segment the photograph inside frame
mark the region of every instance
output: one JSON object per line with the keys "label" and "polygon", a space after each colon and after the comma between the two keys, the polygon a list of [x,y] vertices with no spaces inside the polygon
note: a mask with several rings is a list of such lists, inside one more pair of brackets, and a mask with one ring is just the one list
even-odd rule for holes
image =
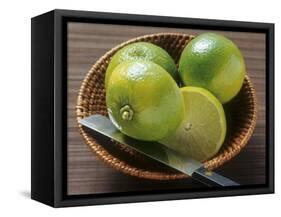
{"label": "photograph inside frame", "polygon": [[[207,185],[189,176],[189,168],[204,168],[206,177],[214,172],[242,186],[262,185],[266,183],[266,34],[262,33],[208,30],[92,23],[68,22],[67,29],[67,195],[82,195],[133,192],[170,191],[194,191],[208,188]],[[92,119],[93,124],[99,120],[105,120],[106,126],[104,131],[116,127],[116,138],[107,136],[100,132],[94,132],[82,125],[81,120],[92,116],[103,119]],[[182,163],[181,159],[190,159],[190,164]]]}

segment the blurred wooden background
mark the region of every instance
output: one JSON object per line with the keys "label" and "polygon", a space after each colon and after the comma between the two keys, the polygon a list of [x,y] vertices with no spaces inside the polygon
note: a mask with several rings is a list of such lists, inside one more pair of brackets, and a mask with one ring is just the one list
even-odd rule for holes
{"label": "blurred wooden background", "polygon": [[[92,194],[118,192],[143,191],[169,189],[181,189],[200,188],[202,185],[190,179],[175,181],[156,181],[140,179],[126,175],[113,169],[99,160],[91,151],[85,143],[78,131],[76,122],[75,109],[76,101],[78,92],[83,79],[93,64],[108,50],[122,42],[135,37],[147,34],[162,32],[175,32],[195,34],[206,32],[201,30],[165,28],[137,26],[111,25],[83,23],[69,23],[68,26],[68,131],[68,163],[67,176],[68,174],[67,186],[69,195],[86,194]],[[265,136],[265,77],[266,73],[265,68],[265,34],[259,33],[230,32],[216,31],[230,38],[239,46],[246,60],[247,71],[253,83],[257,93],[258,103],[258,120],[256,128],[253,135],[245,149],[236,157],[216,171],[242,184],[261,184],[265,183],[265,151],[266,147]]]}

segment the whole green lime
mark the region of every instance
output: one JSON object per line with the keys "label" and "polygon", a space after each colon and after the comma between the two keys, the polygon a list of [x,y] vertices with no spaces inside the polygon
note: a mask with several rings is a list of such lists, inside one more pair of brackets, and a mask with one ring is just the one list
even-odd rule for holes
{"label": "whole green lime", "polygon": [[176,83],[170,75],[160,66],[152,62],[148,61],[138,60],[139,61],[124,62],[119,64],[114,70],[108,82],[108,86],[106,92],[106,102],[109,116],[115,126],[122,132],[127,135],[136,139],[148,141],[156,141],[168,136],[176,130],[184,116],[184,108],[183,97]]}
{"label": "whole green lime", "polygon": [[145,42],[138,42],[127,45],[116,52],[112,58],[109,64],[106,72],[105,81],[105,87],[107,87],[107,84],[108,80],[116,66],[121,63],[125,61],[144,60],[152,61],[153,62],[159,65],[165,69],[176,81],[177,79],[176,65],[175,63],[171,56],[162,48],[158,46],[151,43]]}
{"label": "whole green lime", "polygon": [[183,83],[187,86],[195,86],[202,87],[210,91],[223,103],[230,101],[234,97],[235,97],[240,90],[242,86],[245,74],[245,65],[243,57],[239,49],[232,41],[221,35],[210,33],[205,33],[198,36],[189,43],[187,45],[182,52],[179,63],[179,72]]}

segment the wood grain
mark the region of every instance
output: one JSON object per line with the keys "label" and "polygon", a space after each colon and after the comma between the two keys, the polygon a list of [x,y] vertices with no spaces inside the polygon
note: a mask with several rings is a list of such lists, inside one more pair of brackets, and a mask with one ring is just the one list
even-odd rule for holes
{"label": "wood grain", "polygon": [[[202,30],[132,26],[95,24],[85,23],[68,23],[68,121],[68,144],[67,153],[68,157],[67,178],[68,195],[87,194],[94,194],[120,192],[144,191],[170,189],[185,189],[202,188],[203,186],[199,183],[190,179],[174,181],[154,181],[137,178],[126,175],[113,169],[102,162],[93,154],[88,146],[84,143],[81,135],[79,134],[76,121],[75,110],[76,101],[78,92],[83,79],[93,64],[108,50],[122,42],[135,37],[147,34],[162,32],[172,32],[187,33],[195,35],[206,31]],[[265,152],[266,148],[265,133],[265,34],[258,33],[234,32],[214,31],[220,33],[230,38],[239,46],[246,60],[247,71],[253,83],[256,90],[258,101],[258,119],[256,128],[253,135],[245,149],[236,157],[216,171],[244,185],[265,183],[266,176],[265,165]]]}

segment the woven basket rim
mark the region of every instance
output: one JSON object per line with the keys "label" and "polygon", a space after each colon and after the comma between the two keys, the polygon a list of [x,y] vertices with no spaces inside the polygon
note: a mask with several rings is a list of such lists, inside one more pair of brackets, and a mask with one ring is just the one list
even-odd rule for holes
{"label": "woven basket rim", "polygon": [[[158,33],[140,36],[129,40],[122,43],[114,47],[104,54],[91,68],[84,79],[80,88],[78,95],[76,108],[77,122],[80,133],[84,139],[86,143],[97,156],[103,161],[109,165],[117,170],[130,175],[135,176],[142,178],[157,180],[172,180],[186,178],[189,176],[181,173],[172,173],[158,172],[141,169],[133,166],[124,161],[117,158],[112,155],[101,145],[96,143],[93,138],[86,133],[78,121],[82,118],[81,115],[81,109],[84,107],[81,104],[81,97],[82,97],[88,82],[94,72],[96,67],[106,60],[108,56],[110,57],[118,50],[124,46],[131,43],[141,41],[145,41],[146,38],[168,36],[184,36],[189,38],[190,40],[194,38],[194,35],[185,34],[179,33]],[[245,146],[252,135],[256,125],[257,115],[257,100],[255,90],[251,81],[248,75],[245,75],[245,81],[249,88],[251,93],[251,97],[253,102],[253,112],[250,126],[248,128],[246,133],[241,142],[239,147],[227,147],[231,149],[227,154],[223,153],[218,154],[203,163],[205,168],[209,170],[215,169],[227,162],[238,154]]]}

